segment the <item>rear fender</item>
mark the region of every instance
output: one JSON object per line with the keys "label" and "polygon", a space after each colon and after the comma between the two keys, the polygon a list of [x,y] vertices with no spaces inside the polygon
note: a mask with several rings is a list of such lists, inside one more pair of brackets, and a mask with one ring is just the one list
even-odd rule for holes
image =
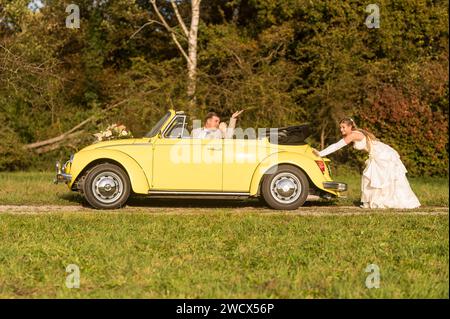
{"label": "rear fender", "polygon": [[313,185],[319,189],[332,194],[339,195],[336,192],[328,190],[323,187],[323,182],[332,180],[327,173],[327,175],[323,174],[314,159],[302,154],[290,152],[277,152],[279,153],[272,154],[263,160],[254,171],[250,187],[250,195],[255,196],[258,194],[259,186],[265,174],[271,174],[275,172],[278,165],[285,164],[291,165],[299,168],[308,176]]}

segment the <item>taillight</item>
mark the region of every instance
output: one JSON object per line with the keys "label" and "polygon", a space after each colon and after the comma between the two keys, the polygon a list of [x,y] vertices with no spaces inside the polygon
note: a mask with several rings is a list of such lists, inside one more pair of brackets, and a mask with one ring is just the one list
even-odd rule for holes
{"label": "taillight", "polygon": [[325,172],[325,165],[323,161],[315,161],[319,168],[324,175]]}

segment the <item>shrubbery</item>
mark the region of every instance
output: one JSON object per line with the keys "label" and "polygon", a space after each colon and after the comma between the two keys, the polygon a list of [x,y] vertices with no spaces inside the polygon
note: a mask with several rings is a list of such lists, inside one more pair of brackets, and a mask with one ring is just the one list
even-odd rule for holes
{"label": "shrubbery", "polygon": [[[135,37],[130,36],[152,16],[149,1],[116,0],[94,5],[88,0],[77,1],[83,13],[80,30],[65,29],[65,2],[60,0],[50,2],[36,14],[26,9],[27,1],[17,1],[14,6],[3,6],[4,1],[0,0],[0,115],[8,129],[2,132],[0,160],[0,170],[24,169],[31,163],[36,167],[51,168],[53,164],[52,158],[66,156],[91,140],[87,137],[109,123],[122,122],[137,136],[144,135],[156,120],[169,108],[188,110],[193,117],[202,118],[206,112],[214,109],[226,119],[235,111],[242,108],[247,109],[239,123],[241,127],[274,127],[306,122],[313,123],[313,132],[310,141],[316,148],[339,140],[338,121],[345,116],[353,116],[359,125],[368,129],[399,152],[411,175],[448,175],[448,5],[446,1],[405,0],[377,2],[381,11],[381,25],[379,29],[368,29],[365,25],[367,3],[361,0],[334,2],[301,0],[297,1],[254,0],[248,1],[202,1],[198,56],[197,108],[187,109],[185,62],[171,41],[170,35],[155,24],[144,27]],[[23,151],[19,145],[57,136],[89,117],[118,102],[122,103],[85,127],[84,137],[44,154]],[[333,161],[361,167],[366,155],[348,148],[332,155]],[[180,8],[182,15],[189,16],[189,1],[181,1]],[[172,10],[169,3],[161,1],[161,6],[167,5],[167,12]],[[172,26],[177,23],[172,15],[168,19]]]}
{"label": "shrubbery", "polygon": [[14,131],[7,127],[3,127],[0,131],[0,171],[26,169],[31,163],[30,154],[22,148],[22,144],[18,135]]}

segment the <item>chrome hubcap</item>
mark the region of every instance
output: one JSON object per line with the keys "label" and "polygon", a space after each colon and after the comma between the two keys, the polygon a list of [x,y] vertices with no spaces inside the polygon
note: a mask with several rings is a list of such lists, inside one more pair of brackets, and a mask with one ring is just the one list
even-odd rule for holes
{"label": "chrome hubcap", "polygon": [[285,204],[289,204],[296,201],[299,197],[301,193],[301,185],[299,180],[294,174],[290,173],[280,173],[273,178],[271,184],[271,193],[274,199],[279,202]]}
{"label": "chrome hubcap", "polygon": [[111,203],[115,201],[119,198],[123,191],[123,185],[122,181],[116,173],[110,172],[102,172],[93,180],[92,185],[93,193],[96,199],[104,203]]}

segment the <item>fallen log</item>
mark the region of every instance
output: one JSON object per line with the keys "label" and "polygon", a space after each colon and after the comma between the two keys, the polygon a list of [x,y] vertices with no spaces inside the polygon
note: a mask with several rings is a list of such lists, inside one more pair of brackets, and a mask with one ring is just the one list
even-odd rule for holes
{"label": "fallen log", "polygon": [[69,130],[58,136],[49,139],[28,144],[22,146],[26,149],[34,149],[42,147],[51,144],[57,143],[63,140],[73,133],[74,132],[81,128],[88,123],[92,121],[97,119],[99,117],[104,113],[128,101],[128,99],[126,99],[107,107],[107,108],[103,109],[100,114],[97,114],[93,115],[75,126]]}
{"label": "fallen log", "polygon": [[32,150],[38,154],[40,154],[45,153],[59,148],[63,146],[63,142],[69,139],[72,139],[85,132],[82,130],[80,131],[79,131],[66,135],[63,140],[60,140],[60,143],[54,143],[37,148],[35,148]]}

